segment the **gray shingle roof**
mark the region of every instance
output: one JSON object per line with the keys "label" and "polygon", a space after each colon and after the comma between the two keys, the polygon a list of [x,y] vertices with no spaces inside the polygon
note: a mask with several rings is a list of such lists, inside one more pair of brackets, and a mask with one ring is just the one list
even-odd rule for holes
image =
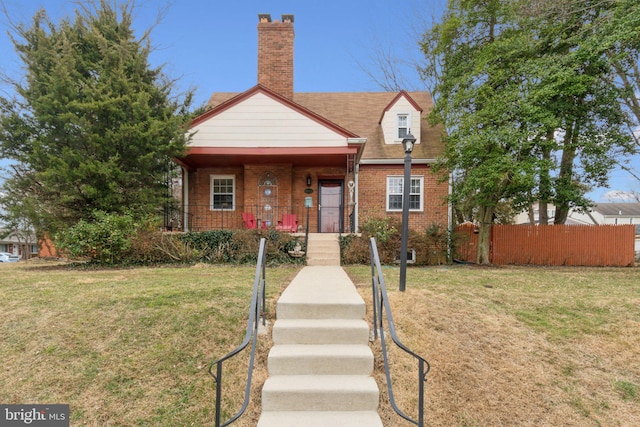
{"label": "gray shingle roof", "polygon": [[598,203],[593,209],[594,211],[606,216],[640,217],[640,203]]}

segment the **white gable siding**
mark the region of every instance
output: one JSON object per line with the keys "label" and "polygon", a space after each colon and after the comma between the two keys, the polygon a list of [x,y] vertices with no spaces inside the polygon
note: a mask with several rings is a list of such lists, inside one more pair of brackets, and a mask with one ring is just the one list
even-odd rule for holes
{"label": "white gable siding", "polygon": [[347,138],[281,103],[261,93],[257,94],[197,125],[191,130],[196,132],[188,146],[195,147],[236,147],[259,148],[308,147],[341,147],[347,145]]}
{"label": "white gable siding", "polygon": [[408,101],[406,97],[402,96],[397,101],[384,115],[381,124],[384,136],[385,144],[399,144],[403,141],[397,137],[397,127],[396,118],[398,114],[410,114],[410,129],[412,134],[416,139],[416,144],[420,144],[420,112],[414,108],[412,104]]}

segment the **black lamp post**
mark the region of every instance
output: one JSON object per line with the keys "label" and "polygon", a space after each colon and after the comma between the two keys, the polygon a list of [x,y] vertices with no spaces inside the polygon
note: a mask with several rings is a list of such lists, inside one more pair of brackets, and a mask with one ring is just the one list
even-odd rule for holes
{"label": "black lamp post", "polygon": [[405,151],[404,168],[403,195],[402,202],[402,228],[400,262],[400,267],[399,290],[404,292],[406,287],[406,274],[407,262],[408,240],[408,228],[410,187],[411,183],[411,155],[416,139],[410,132],[403,138],[402,143]]}

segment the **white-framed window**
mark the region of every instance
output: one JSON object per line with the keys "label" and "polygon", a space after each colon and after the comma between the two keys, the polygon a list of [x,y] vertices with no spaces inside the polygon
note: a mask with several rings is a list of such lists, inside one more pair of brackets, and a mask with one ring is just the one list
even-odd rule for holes
{"label": "white-framed window", "polygon": [[[401,176],[387,176],[387,194],[386,199],[387,203],[386,207],[387,211],[402,211],[403,185],[405,179]],[[411,181],[409,199],[409,211],[423,211],[423,190],[424,186],[423,184],[424,176],[412,176]]]}
{"label": "white-framed window", "polygon": [[400,140],[404,139],[409,132],[410,127],[411,123],[411,117],[409,113],[398,113],[396,116],[396,140]]}
{"label": "white-framed window", "polygon": [[211,175],[211,191],[210,210],[235,210],[235,175]]}

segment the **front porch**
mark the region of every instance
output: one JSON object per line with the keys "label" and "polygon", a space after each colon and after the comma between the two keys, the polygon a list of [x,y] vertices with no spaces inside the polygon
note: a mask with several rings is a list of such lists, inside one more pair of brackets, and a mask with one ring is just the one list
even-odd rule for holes
{"label": "front porch", "polygon": [[177,231],[201,231],[225,229],[270,228],[288,232],[333,233],[353,232],[357,227],[357,178],[355,172],[355,150],[340,151],[336,153],[326,152],[322,155],[311,155],[307,152],[291,153],[287,156],[264,154],[258,158],[251,155],[239,155],[231,156],[221,153],[214,155],[191,154],[179,162],[183,165],[181,203],[165,213],[165,228]]}

